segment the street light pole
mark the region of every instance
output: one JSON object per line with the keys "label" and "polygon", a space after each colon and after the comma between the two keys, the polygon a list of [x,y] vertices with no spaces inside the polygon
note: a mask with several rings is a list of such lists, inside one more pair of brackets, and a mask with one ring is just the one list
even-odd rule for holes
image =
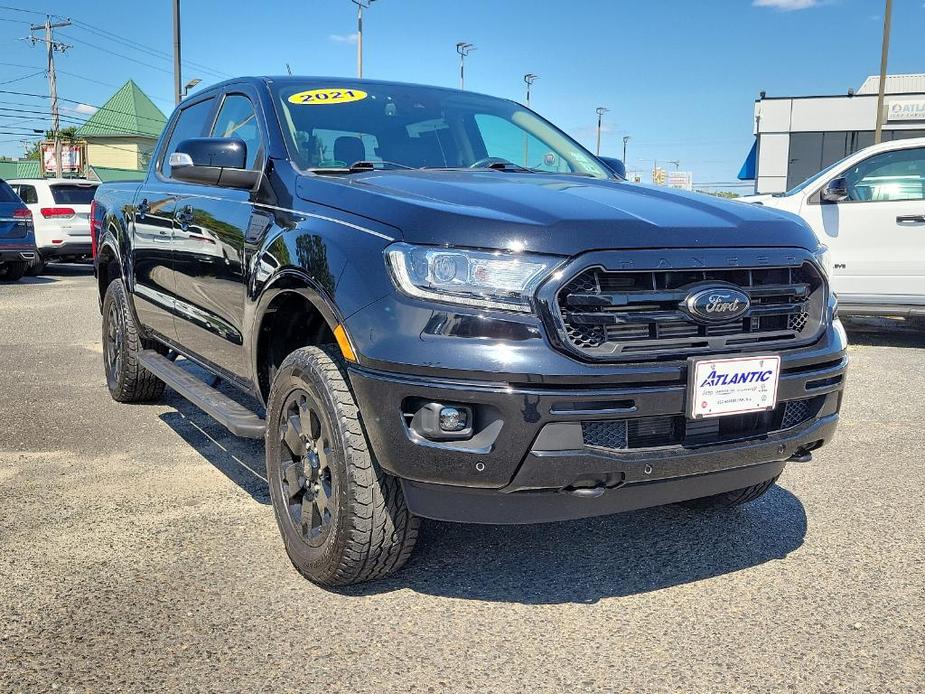
{"label": "street light pole", "polygon": [[179,104],[183,98],[182,93],[181,60],[180,4],[180,0],[174,0],[173,5],[173,36],[174,58],[174,81],[175,103]]}
{"label": "street light pole", "polygon": [[523,78],[526,85],[526,105],[529,109],[531,101],[531,87],[534,82],[539,76],[535,74],[531,73],[526,73]]}
{"label": "street light pole", "polygon": [[604,107],[597,107],[596,112],[598,116],[597,130],[597,134],[596,155],[600,156],[601,135],[602,129],[602,121],[604,113],[610,110]]}
{"label": "street light pole", "polygon": [[357,7],[357,74],[358,78],[363,78],[363,10],[371,5],[376,0],[351,0]]}
{"label": "street light pole", "polygon": [[[539,76],[531,72],[524,75],[523,79],[526,85],[526,104],[527,108],[530,108],[531,96],[531,88],[533,83]],[[523,136],[524,156],[524,166],[529,168],[529,141],[527,133],[525,131]]]}
{"label": "street light pole", "polygon": [[623,157],[622,162],[626,163],[627,142],[631,139],[631,137],[627,135],[628,136],[623,136],[622,140],[623,142]]}
{"label": "street light pole", "polygon": [[876,123],[874,140],[874,144],[880,144],[882,137],[882,129],[884,117],[883,109],[884,105],[885,85],[887,74],[887,67],[891,24],[892,0],[886,0],[884,16],[880,72],[877,106]]}
{"label": "street light pole", "polygon": [[464,90],[464,59],[471,51],[476,49],[474,44],[462,41],[456,44],[456,49],[460,57],[460,89]]}

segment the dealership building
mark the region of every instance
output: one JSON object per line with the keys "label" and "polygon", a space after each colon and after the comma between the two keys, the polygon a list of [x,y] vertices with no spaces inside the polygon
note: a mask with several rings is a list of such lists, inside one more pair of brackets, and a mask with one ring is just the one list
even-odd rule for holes
{"label": "dealership building", "polygon": [[[740,180],[754,180],[756,193],[772,193],[786,191],[827,166],[858,150],[873,144],[879,85],[879,76],[867,78],[858,90],[843,95],[792,97],[770,97],[763,92],[755,102],[754,119],[755,142],[738,176]],[[913,137],[925,137],[925,74],[887,75],[885,87],[883,141]]]}

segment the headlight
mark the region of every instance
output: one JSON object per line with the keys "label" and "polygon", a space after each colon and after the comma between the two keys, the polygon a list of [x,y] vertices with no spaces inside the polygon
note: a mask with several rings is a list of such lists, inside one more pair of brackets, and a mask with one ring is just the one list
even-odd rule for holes
{"label": "headlight", "polygon": [[820,244],[813,254],[815,259],[823,271],[827,279],[832,276],[832,263],[831,254],[827,246]]}
{"label": "headlight", "polygon": [[415,297],[485,308],[527,312],[531,310],[530,298],[538,285],[554,268],[563,262],[562,258],[525,254],[516,254],[418,246],[399,243],[387,247],[385,254],[395,283],[402,292]]}

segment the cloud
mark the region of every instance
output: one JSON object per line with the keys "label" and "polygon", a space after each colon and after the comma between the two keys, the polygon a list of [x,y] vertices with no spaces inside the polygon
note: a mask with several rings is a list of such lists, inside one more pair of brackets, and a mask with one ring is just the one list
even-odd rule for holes
{"label": "cloud", "polygon": [[816,6],[820,4],[819,0],[753,0],[753,5],[757,7],[769,7],[784,11],[793,11],[807,9]]}
{"label": "cloud", "polygon": [[85,114],[90,115],[94,114],[98,109],[97,107],[88,104],[80,103],[73,110],[77,113]]}
{"label": "cloud", "polygon": [[347,35],[337,34],[330,34],[328,38],[332,41],[337,43],[356,44],[358,39],[358,33],[352,33]]}

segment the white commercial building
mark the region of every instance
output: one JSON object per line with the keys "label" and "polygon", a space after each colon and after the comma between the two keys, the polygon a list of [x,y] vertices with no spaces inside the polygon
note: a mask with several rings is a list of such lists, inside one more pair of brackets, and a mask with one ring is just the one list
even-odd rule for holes
{"label": "white commercial building", "polygon": [[[755,143],[739,175],[740,180],[755,180],[756,193],[772,193],[786,191],[827,166],[862,148],[873,144],[876,116],[879,76],[867,77],[858,91],[844,95],[797,97],[769,97],[763,93],[755,102],[754,119]],[[885,90],[883,140],[925,136],[925,74],[888,75]]]}

